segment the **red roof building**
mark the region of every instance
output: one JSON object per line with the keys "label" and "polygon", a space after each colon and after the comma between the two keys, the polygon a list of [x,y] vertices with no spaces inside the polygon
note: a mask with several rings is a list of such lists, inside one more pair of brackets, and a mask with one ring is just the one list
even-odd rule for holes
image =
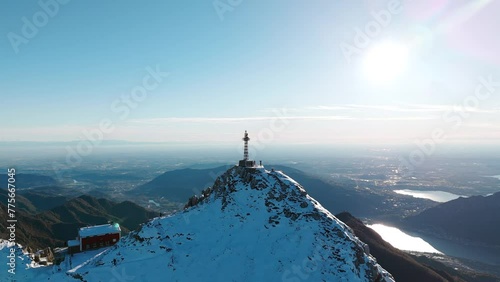
{"label": "red roof building", "polygon": [[68,253],[74,253],[114,245],[120,240],[121,236],[121,230],[119,224],[115,223],[116,224],[108,224],[85,227],[80,228],[78,233],[78,237],[74,240],[68,240]]}

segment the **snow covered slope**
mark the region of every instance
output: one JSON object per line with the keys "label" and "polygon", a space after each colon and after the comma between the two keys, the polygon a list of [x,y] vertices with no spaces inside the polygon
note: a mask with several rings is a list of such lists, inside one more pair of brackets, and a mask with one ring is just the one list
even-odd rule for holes
{"label": "snow covered slope", "polygon": [[[307,194],[299,184],[281,172],[272,172],[262,169],[233,167],[217,179],[211,189],[193,206],[172,216],[157,218],[142,226],[141,230],[123,238],[118,244],[99,254],[76,254],[70,266],[68,260],[62,263],[59,270],[51,270],[51,281],[150,281],[322,281],[393,281],[389,273],[383,270],[367,252],[367,247],[352,234],[348,227],[338,220]],[[48,278],[46,273],[33,271],[26,279],[44,280]],[[17,281],[24,281],[20,276]]]}

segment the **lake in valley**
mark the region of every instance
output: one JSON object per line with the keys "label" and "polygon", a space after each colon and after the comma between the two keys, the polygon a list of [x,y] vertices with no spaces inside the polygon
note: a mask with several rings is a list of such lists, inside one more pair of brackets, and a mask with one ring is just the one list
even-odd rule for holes
{"label": "lake in valley", "polygon": [[417,190],[403,189],[401,190],[393,190],[393,192],[403,195],[406,195],[418,198],[428,199],[437,202],[445,202],[450,201],[456,199],[460,197],[466,197],[464,196],[458,195],[447,192],[441,191],[423,191]]}
{"label": "lake in valley", "polygon": [[427,236],[421,235],[411,232],[404,231],[398,228],[389,226],[382,224],[369,224],[367,226],[375,231],[386,241],[396,248],[407,251],[434,253],[444,254],[450,256],[468,259],[492,265],[498,265],[500,268],[500,249],[496,249],[487,247],[464,245],[459,243]]}

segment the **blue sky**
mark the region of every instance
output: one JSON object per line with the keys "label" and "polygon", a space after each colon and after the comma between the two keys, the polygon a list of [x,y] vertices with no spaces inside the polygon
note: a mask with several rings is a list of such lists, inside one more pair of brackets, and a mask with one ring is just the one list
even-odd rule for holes
{"label": "blue sky", "polygon": [[[500,138],[500,59],[500,40],[496,35],[500,24],[494,18],[500,11],[500,4],[493,1],[366,1],[190,1],[69,1],[65,4],[54,1],[23,1],[5,0],[0,5],[0,33],[4,36],[0,43],[0,96],[2,100],[0,141],[67,141],[87,138],[82,132],[98,130],[103,119],[111,121],[114,129],[102,133],[102,139],[155,142],[222,142],[239,137],[246,128],[257,138],[294,143],[335,143],[408,142],[429,137],[437,127],[446,131],[448,142],[494,142]],[[122,99],[142,84],[150,68],[169,73],[141,100],[125,112],[116,110]],[[356,30],[365,30],[381,11],[389,11],[391,20],[369,39],[366,47],[355,46]],[[44,8],[39,3],[56,4],[58,8],[30,39],[23,35],[24,17],[32,24],[43,19]],[[459,107],[472,99],[481,77],[494,82],[492,94],[467,109]],[[404,47],[407,54],[403,59],[393,54],[374,55],[378,60],[369,59],[370,51],[385,42]],[[341,45],[358,47],[359,53],[347,59]],[[376,81],[379,73],[395,73],[386,81]],[[388,69],[392,65],[405,60],[402,69]],[[27,43],[13,43],[14,36],[24,37]],[[391,13],[389,5],[400,5],[399,13]],[[380,71],[364,72],[367,64]],[[230,9],[221,13],[220,6]]]}

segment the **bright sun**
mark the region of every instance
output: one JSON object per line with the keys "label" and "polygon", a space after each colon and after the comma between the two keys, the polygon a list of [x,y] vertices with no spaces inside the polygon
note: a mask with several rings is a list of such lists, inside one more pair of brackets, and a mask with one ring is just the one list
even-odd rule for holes
{"label": "bright sun", "polygon": [[373,46],[366,54],[363,63],[363,70],[366,77],[374,82],[385,83],[392,81],[405,70],[408,60],[408,48],[403,44],[391,41],[386,41]]}

